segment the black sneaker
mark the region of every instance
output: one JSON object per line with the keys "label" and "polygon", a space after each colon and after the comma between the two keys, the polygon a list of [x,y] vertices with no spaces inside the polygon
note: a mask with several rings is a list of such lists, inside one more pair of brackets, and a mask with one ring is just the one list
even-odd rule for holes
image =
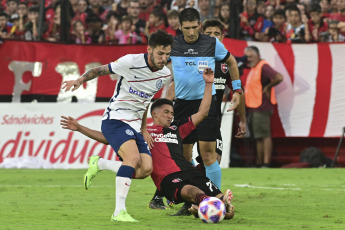
{"label": "black sneaker", "polygon": [[149,204],[149,208],[154,209],[161,209],[163,210],[168,209],[164,204],[163,199],[161,198],[155,198],[151,200]]}
{"label": "black sneaker", "polygon": [[177,213],[170,215],[173,216],[189,216],[193,214],[188,210],[191,206],[191,204],[189,203],[184,203],[184,204],[177,212]]}

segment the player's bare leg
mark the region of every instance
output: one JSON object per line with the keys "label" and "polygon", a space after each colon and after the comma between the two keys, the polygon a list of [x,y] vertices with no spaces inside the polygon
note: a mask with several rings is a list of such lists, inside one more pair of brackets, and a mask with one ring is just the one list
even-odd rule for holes
{"label": "player's bare leg", "polygon": [[219,163],[217,160],[216,143],[216,141],[212,142],[199,141],[199,145],[200,153],[202,159],[206,170],[206,175],[219,189],[221,186],[221,171]]}
{"label": "player's bare leg", "polygon": [[188,162],[192,162],[192,156],[193,148],[193,144],[183,144],[183,154],[185,158]]}

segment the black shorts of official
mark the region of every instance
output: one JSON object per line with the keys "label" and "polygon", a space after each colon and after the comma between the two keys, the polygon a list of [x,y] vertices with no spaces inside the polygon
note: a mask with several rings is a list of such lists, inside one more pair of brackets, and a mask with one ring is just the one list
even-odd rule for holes
{"label": "black shorts of official", "polygon": [[[216,153],[221,156],[222,156],[223,147],[223,143],[220,128],[219,131],[217,135],[216,144]],[[196,160],[200,165],[203,162],[201,158],[199,144],[198,142],[197,144],[198,158],[197,156]]]}
{"label": "black shorts of official", "polygon": [[211,196],[215,196],[221,193],[219,189],[209,178],[202,174],[199,170],[195,169],[196,170],[189,170],[176,172],[169,175],[165,177],[160,184],[161,188],[160,192],[161,191],[168,200],[173,201],[177,204],[186,201],[181,198],[181,191],[184,186],[189,185],[193,185],[203,191],[206,195]]}
{"label": "black shorts of official", "polygon": [[[208,117],[198,125],[196,129],[189,134],[183,141],[184,144],[193,144],[198,141],[204,141],[211,142],[216,141],[219,130],[218,112],[217,105],[217,100],[216,95],[213,95]],[[177,99],[174,105],[174,118],[177,120],[182,120],[198,112],[201,100],[189,100]]]}

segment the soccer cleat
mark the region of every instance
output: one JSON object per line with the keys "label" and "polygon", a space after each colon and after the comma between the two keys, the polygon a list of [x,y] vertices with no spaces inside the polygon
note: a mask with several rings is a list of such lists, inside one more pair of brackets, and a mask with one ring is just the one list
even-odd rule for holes
{"label": "soccer cleat", "polygon": [[233,195],[231,190],[229,189],[227,189],[224,194],[223,199],[223,201],[226,206],[230,206],[231,202],[233,198]]}
{"label": "soccer cleat", "polygon": [[171,215],[172,216],[189,216],[193,214],[188,210],[191,206],[191,204],[186,202],[176,213]]}
{"label": "soccer cleat", "polygon": [[173,201],[171,201],[167,199],[166,201],[167,205],[171,208],[174,208],[175,204],[175,202]]}
{"label": "soccer cleat", "polygon": [[163,210],[168,209],[164,204],[163,199],[161,198],[155,198],[151,200],[149,204],[149,208],[154,209],[159,209]]}
{"label": "soccer cleat", "polygon": [[91,185],[91,180],[97,175],[100,170],[98,166],[98,161],[100,157],[98,156],[91,156],[89,159],[89,166],[88,170],[85,175],[84,178],[84,184],[86,191]]}
{"label": "soccer cleat", "polygon": [[111,220],[111,221],[118,222],[139,222],[133,218],[128,214],[126,210],[121,210],[119,214],[115,216],[112,215]]}

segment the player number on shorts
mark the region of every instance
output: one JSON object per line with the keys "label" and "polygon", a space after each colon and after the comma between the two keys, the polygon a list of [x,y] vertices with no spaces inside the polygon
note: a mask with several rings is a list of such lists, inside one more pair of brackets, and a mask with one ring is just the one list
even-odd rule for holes
{"label": "player number on shorts", "polygon": [[212,185],[212,183],[211,182],[207,182],[206,185],[209,186],[210,191],[213,192]]}

